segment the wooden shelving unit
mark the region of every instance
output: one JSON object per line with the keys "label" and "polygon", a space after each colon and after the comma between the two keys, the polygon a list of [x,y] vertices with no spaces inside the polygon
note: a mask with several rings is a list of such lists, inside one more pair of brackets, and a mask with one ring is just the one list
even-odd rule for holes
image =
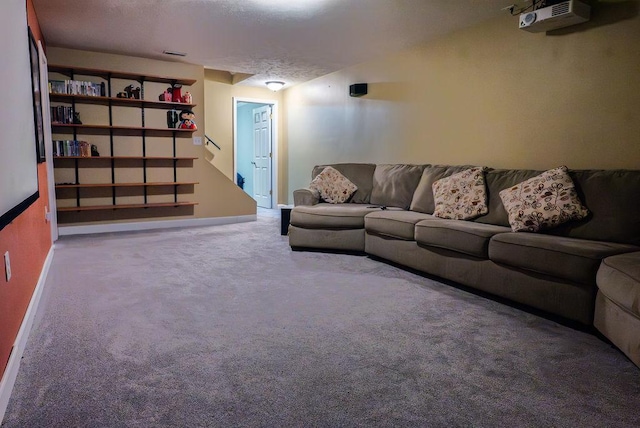
{"label": "wooden shelving unit", "polygon": [[[61,139],[85,140],[108,137],[108,152],[103,145],[101,152],[109,155],[88,157],[74,156],[54,156],[54,168],[66,171],[62,174],[73,178],[55,185],[58,200],[75,199],[75,206],[69,207],[67,202],[57,209],[58,213],[146,209],[166,207],[194,207],[198,203],[178,200],[178,188],[183,193],[193,193],[193,187],[199,182],[188,180],[178,180],[177,169],[192,166],[197,157],[177,156],[177,142],[191,137],[195,130],[146,126],[145,109],[170,110],[192,109],[197,104],[144,99],[145,83],[151,82],[164,84],[190,86],[195,84],[197,80],[112,71],[108,70],[50,65],[48,69],[49,73],[58,73],[71,80],[88,80],[86,76],[99,77],[91,80],[96,83],[102,79],[106,93],[102,96],[95,96],[53,93],[49,94],[51,103],[71,105],[73,112],[79,105],[94,105],[105,109],[101,120],[96,123],[70,124],[52,123],[52,134],[71,137]],[[115,97],[112,91],[112,79],[120,79],[137,83],[140,88],[140,99]],[[114,119],[114,109],[122,107],[139,110],[140,115],[140,126],[121,126]],[[166,138],[171,155],[147,155],[147,138]],[[139,137],[140,149],[141,155],[128,155],[117,140],[122,137]],[[125,168],[129,171],[137,169],[142,179],[117,179],[116,172],[120,168]],[[99,170],[110,170],[110,180],[101,181],[100,177],[82,181],[80,178]],[[148,173],[155,168],[170,168],[172,177],[156,177],[152,180],[148,180]],[[159,195],[173,195],[173,201],[165,201],[152,200]],[[105,199],[105,191],[112,204],[102,204],[93,197]],[[154,146],[165,143],[154,140]],[[174,215],[185,215],[183,210]],[[59,218],[60,223],[64,223],[64,218]],[[127,139],[126,145],[133,144]],[[138,199],[141,203],[131,203]]]}

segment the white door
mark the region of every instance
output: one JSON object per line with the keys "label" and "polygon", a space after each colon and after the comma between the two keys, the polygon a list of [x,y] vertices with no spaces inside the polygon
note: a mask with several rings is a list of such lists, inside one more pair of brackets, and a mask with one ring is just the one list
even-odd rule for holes
{"label": "white door", "polygon": [[254,197],[259,207],[268,208],[272,208],[271,197],[271,148],[272,144],[271,119],[271,106],[264,106],[253,110],[253,159],[252,163],[254,167],[253,181]]}

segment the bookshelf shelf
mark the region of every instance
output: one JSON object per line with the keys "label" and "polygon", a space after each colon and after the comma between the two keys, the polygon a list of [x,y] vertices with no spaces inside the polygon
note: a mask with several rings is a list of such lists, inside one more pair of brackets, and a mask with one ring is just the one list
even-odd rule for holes
{"label": "bookshelf shelf", "polygon": [[53,161],[76,160],[94,161],[107,160],[141,160],[164,161],[170,161],[174,160],[181,161],[192,160],[199,159],[196,157],[175,157],[153,156],[95,156],[91,157],[73,156],[55,156]]}
{"label": "bookshelf shelf", "polygon": [[[178,216],[193,215],[193,207],[199,203],[178,200],[178,194],[193,193],[193,186],[200,184],[190,179],[188,169],[193,169],[193,163],[198,157],[178,156],[178,142],[192,137],[196,130],[170,128],[165,125],[170,113],[146,114],[146,110],[175,110],[192,109],[196,104],[145,99],[145,84],[151,82],[177,87],[176,85],[191,86],[198,82],[194,79],[160,76],[100,69],[48,65],[48,72],[56,74],[55,78],[71,80],[49,86],[51,91],[72,89],[79,94],[49,93],[50,102],[59,107],[52,107],[52,117],[68,122],[79,106],[88,105],[93,107],[81,108],[83,121],[90,124],[52,123],[51,127],[58,152],[75,156],[54,156],[54,164],[57,183],[55,187],[58,199],[68,201],[56,209],[60,213],[78,213],[59,216],[59,223],[96,220],[96,215],[90,216],[91,211],[129,210],[165,207],[187,207],[174,212],[161,214]],[[139,98],[114,97],[113,86],[123,84],[113,79],[137,82],[139,93],[131,89]],[[79,148],[88,149],[84,139],[91,145],[95,144],[102,156],[77,156]],[[139,126],[121,126],[123,122],[132,124],[131,115],[139,110]],[[134,214],[125,214],[137,218],[156,216],[138,211]],[[160,85],[150,85],[151,91],[162,90]],[[75,206],[69,207],[69,199],[75,199]],[[95,197],[107,200],[90,202]],[[122,137],[140,137],[133,140]],[[159,196],[166,201],[157,202]],[[50,76],[51,83],[56,80]]]}
{"label": "bookshelf shelf", "polygon": [[199,205],[195,202],[168,202],[166,203],[153,203],[131,204],[107,205],[84,206],[76,207],[58,207],[57,212],[72,212],[110,210],[130,209],[141,208],[175,207],[185,207]]}
{"label": "bookshelf shelf", "polygon": [[139,107],[165,109],[175,109],[179,110],[187,108],[190,109],[196,106],[196,104],[179,103],[175,102],[158,101],[135,99],[100,96],[74,95],[55,93],[50,93],[49,96],[51,101],[64,103],[80,103],[85,104],[108,105],[128,107]]}
{"label": "bookshelf shelf", "polygon": [[164,136],[169,137],[173,136],[180,137],[189,137],[196,131],[188,129],[158,128],[123,126],[72,124],[64,124],[52,123],[52,133],[64,134],[75,133],[95,135],[108,135],[111,133],[118,136],[141,136],[145,134],[148,136]]}
{"label": "bookshelf shelf", "polygon": [[132,183],[105,183],[83,184],[56,184],[55,187],[57,189],[70,188],[79,188],[118,187],[163,187],[172,186],[187,185],[191,185],[200,184],[196,182],[134,182]]}

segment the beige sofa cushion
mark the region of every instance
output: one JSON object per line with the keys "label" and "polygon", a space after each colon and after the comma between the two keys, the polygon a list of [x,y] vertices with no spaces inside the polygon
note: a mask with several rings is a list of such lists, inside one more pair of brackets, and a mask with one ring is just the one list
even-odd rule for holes
{"label": "beige sofa cushion", "polygon": [[414,236],[415,224],[422,220],[433,217],[431,215],[409,211],[388,209],[370,213],[365,216],[365,230],[369,233],[388,236],[400,239],[409,240],[414,240]]}
{"label": "beige sofa cushion", "polygon": [[415,233],[415,239],[420,245],[429,246],[455,251],[484,259],[488,258],[488,248],[491,237],[499,233],[503,233],[511,231],[508,227],[483,224],[479,223],[456,220],[441,219],[436,217],[432,217],[421,221],[416,224]]}
{"label": "beige sofa cushion", "polygon": [[380,164],[376,166],[373,178],[373,186],[370,203],[390,207],[398,207],[404,209],[408,209],[411,203],[412,198],[425,166],[421,165],[393,164]]}
{"label": "beige sofa cushion", "polygon": [[640,250],[639,247],[630,245],[530,233],[520,233],[510,232],[496,235],[491,240],[489,247],[489,258],[494,262],[561,278],[577,283],[588,284],[595,284],[596,273],[602,259],[613,255]]}
{"label": "beige sofa cushion", "polygon": [[606,297],[635,316],[640,318],[640,252],[632,252],[634,253],[623,254],[605,258],[597,271],[596,281],[599,289]]}
{"label": "beige sofa cushion", "polygon": [[364,229],[364,216],[369,213],[380,210],[380,208],[372,207],[367,204],[337,204],[320,203],[312,206],[297,206],[292,209],[289,223],[300,228],[313,229]]}

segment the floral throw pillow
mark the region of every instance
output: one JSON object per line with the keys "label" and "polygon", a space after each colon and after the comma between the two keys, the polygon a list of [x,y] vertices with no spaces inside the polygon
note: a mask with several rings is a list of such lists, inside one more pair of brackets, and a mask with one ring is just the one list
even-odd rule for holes
{"label": "floral throw pillow", "polygon": [[578,196],[571,178],[564,165],[550,170],[507,189],[502,190],[499,194],[508,214],[510,226],[514,232],[520,231],[535,232],[552,228],[569,221],[582,219],[589,214],[588,208],[584,207]]}
{"label": "floral throw pillow", "polygon": [[435,206],[433,215],[442,218],[464,220],[475,218],[488,212],[487,199],[484,176],[484,169],[480,167],[468,169],[436,181],[432,184]]}
{"label": "floral throw pillow", "polygon": [[334,168],[328,165],[324,170],[313,179],[309,186],[310,189],[314,189],[318,191],[322,199],[326,202],[334,204],[346,202],[358,188],[342,174]]}

